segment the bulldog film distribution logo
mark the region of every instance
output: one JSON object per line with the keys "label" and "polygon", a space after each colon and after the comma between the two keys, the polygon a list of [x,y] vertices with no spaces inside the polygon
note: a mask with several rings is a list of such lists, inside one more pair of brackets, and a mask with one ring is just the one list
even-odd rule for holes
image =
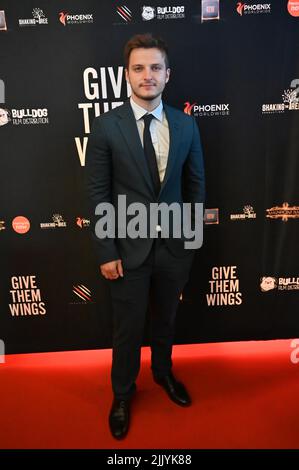
{"label": "bulldog film distribution logo", "polygon": [[237,13],[241,16],[251,14],[260,14],[271,13],[271,4],[269,3],[261,3],[253,4],[238,2],[236,8]]}
{"label": "bulldog film distribution logo", "polygon": [[93,23],[93,14],[89,13],[85,14],[70,14],[67,12],[63,11],[59,13],[59,20],[64,26],[72,24],[76,24]]}
{"label": "bulldog film distribution logo", "polygon": [[4,126],[10,122],[14,125],[30,125],[49,124],[48,112],[48,108],[32,108],[14,109],[0,108],[0,126]]}
{"label": "bulldog film distribution logo", "polygon": [[240,305],[242,302],[242,294],[240,290],[239,280],[236,273],[237,266],[222,266],[218,267],[212,267],[212,278],[209,282],[210,288],[210,293],[206,294],[207,306],[227,306]]}
{"label": "bulldog film distribution logo", "polygon": [[282,97],[282,102],[280,103],[262,104],[262,114],[279,113],[283,113],[287,110],[292,111],[299,111],[299,79],[295,79],[291,81],[290,88],[284,90]]}
{"label": "bulldog film distribution logo", "polygon": [[38,287],[36,279],[36,275],[29,275],[25,276],[13,276],[11,279],[11,285],[12,289],[10,291],[12,301],[9,305],[10,312],[12,317],[27,316],[31,316],[42,315],[46,314],[45,304],[42,300],[41,291]]}
{"label": "bulldog film distribution logo", "polygon": [[155,8],[156,7],[148,6],[143,6],[141,15],[143,20],[145,21],[149,21],[154,19],[156,15]]}
{"label": "bulldog film distribution logo", "polygon": [[282,291],[288,291],[299,290],[299,277],[278,277],[264,276],[260,278],[260,287],[262,292],[267,292],[276,289]]}
{"label": "bulldog film distribution logo", "polygon": [[287,222],[290,219],[298,219],[299,217],[299,206],[290,206],[289,203],[285,202],[280,206],[275,206],[266,210],[267,214],[266,213],[266,218],[275,219],[279,219],[283,221],[283,222]]}
{"label": "bulldog film distribution logo", "polygon": [[48,18],[46,18],[44,12],[39,8],[34,8],[32,12],[32,14],[33,18],[25,19],[19,19],[19,26],[23,27],[24,26],[29,26],[44,25],[48,24]]}
{"label": "bulldog film distribution logo", "polygon": [[184,103],[184,112],[189,115],[192,115],[196,117],[204,117],[223,116],[227,116],[230,114],[229,105],[228,103],[224,104],[203,104],[191,103],[188,101]]}
{"label": "bulldog film distribution logo", "polygon": [[141,16],[144,21],[149,21],[155,18],[158,20],[182,19],[186,18],[185,17],[185,8],[184,4],[179,6],[143,6]]}
{"label": "bulldog film distribution logo", "polygon": [[0,126],[3,126],[7,124],[11,121],[11,116],[9,110],[5,108],[0,108]]}

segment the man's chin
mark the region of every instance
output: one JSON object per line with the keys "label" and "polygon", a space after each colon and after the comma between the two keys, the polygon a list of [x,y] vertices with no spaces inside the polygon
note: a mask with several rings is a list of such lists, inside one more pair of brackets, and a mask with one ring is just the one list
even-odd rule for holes
{"label": "man's chin", "polygon": [[151,94],[145,93],[146,94],[135,93],[135,95],[139,98],[143,100],[150,101],[154,100],[155,99],[161,95],[161,93],[149,93]]}

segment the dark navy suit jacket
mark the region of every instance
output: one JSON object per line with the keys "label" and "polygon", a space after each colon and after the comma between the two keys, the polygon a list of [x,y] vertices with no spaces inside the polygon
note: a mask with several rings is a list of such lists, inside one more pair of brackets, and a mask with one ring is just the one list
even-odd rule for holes
{"label": "dark navy suit jacket", "polygon": [[[159,195],[155,195],[154,188],[138,131],[134,114],[129,99],[124,104],[94,119],[86,154],[86,183],[91,211],[91,226],[99,263],[101,264],[118,259],[122,259],[124,267],[130,269],[138,267],[145,259],[149,253],[153,242],[153,238],[118,238],[116,224],[116,237],[101,239],[95,236],[94,229],[96,222],[100,218],[95,216],[95,207],[101,202],[110,202],[115,208],[117,215],[118,203],[118,195],[125,195],[127,205],[138,202],[143,204],[149,211],[150,203],[163,203],[170,204],[174,202],[181,204],[185,202],[197,203],[204,203],[205,192],[204,166],[202,149],[198,127],[194,117],[188,115],[179,110],[168,105],[163,104],[169,127],[170,142],[167,166]],[[164,241],[172,254],[178,258],[189,255],[191,250],[184,248],[184,236],[177,238],[172,237],[170,232],[170,237]]]}

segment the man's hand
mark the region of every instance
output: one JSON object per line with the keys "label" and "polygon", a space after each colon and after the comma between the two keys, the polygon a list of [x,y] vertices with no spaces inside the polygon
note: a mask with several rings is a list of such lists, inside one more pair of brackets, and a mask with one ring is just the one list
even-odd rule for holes
{"label": "man's hand", "polygon": [[101,274],[107,279],[112,280],[116,280],[119,276],[123,277],[123,269],[121,259],[120,259],[113,261],[100,265]]}

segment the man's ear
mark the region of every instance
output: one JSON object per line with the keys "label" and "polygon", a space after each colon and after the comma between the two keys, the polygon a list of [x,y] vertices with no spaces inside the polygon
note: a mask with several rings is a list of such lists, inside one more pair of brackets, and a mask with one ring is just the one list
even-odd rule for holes
{"label": "man's ear", "polygon": [[129,80],[128,76],[128,72],[127,68],[123,69],[125,70],[125,78],[128,83]]}
{"label": "man's ear", "polygon": [[169,68],[167,68],[166,71],[166,83],[169,81],[171,69]]}

